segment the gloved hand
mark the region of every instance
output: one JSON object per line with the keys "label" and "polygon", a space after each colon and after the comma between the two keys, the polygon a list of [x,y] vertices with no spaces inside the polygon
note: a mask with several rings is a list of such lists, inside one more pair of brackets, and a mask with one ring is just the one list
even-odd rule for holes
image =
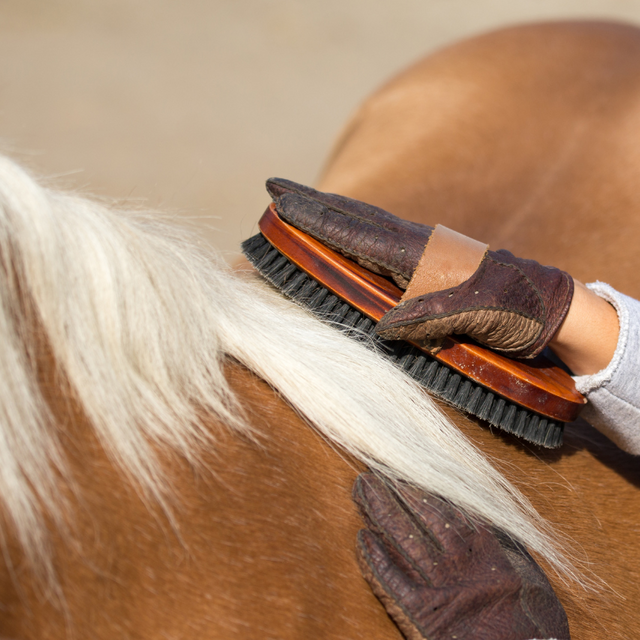
{"label": "gloved hand", "polygon": [[523,547],[507,539],[502,540],[486,525],[472,521],[448,502],[405,485],[398,488],[404,501],[385,483],[372,474],[362,474],[354,484],[354,498],[369,528],[359,531],[357,545],[358,559],[364,576],[390,616],[409,640],[448,640],[452,638],[482,640],[528,640],[535,638],[570,639],[567,616],[543,571]]}
{"label": "gloved hand", "polygon": [[[405,300],[385,315],[375,329],[382,338],[429,342],[451,334],[466,334],[482,344],[514,358],[531,358],[539,354],[553,338],[569,310],[574,290],[573,279],[566,273],[553,267],[543,266],[532,260],[521,259],[504,250],[486,252],[476,271],[467,280],[456,286]],[[432,227],[403,220],[379,208],[342,196],[324,193],[286,180],[274,178],[267,181],[267,189],[273,198],[278,213],[284,220],[356,261],[369,270],[392,277],[403,290],[412,278],[433,231]]]}

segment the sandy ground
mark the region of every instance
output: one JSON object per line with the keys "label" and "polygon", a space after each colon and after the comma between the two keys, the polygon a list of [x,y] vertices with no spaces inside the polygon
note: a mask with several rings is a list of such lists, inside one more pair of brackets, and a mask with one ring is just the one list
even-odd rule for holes
{"label": "sandy ground", "polygon": [[239,241],[253,233],[267,200],[262,183],[271,174],[313,184],[337,133],[360,101],[391,74],[427,52],[468,35],[519,22],[579,17],[616,19],[640,23],[640,0],[163,0],[0,0],[0,143],[2,150],[61,184],[116,199],[134,199],[145,206],[175,211],[179,219],[194,225],[201,238],[234,259]]}

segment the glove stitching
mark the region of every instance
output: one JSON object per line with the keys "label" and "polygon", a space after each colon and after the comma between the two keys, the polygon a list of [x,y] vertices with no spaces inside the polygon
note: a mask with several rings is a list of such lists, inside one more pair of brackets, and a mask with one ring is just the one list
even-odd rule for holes
{"label": "glove stitching", "polygon": [[487,259],[492,261],[498,265],[511,268],[519,273],[523,277],[535,294],[542,308],[543,316],[543,325],[546,321],[547,315],[547,309],[544,300],[541,295],[537,286],[518,265],[508,263],[497,260],[491,256],[487,255]]}
{"label": "glove stitching", "polygon": [[[320,205],[323,209],[333,211],[358,222],[371,225],[380,229],[394,233],[399,233],[398,229],[389,228],[374,220],[365,219],[354,214],[346,210],[340,208],[334,205],[329,205],[319,200],[301,192],[295,192],[299,195],[306,199],[314,202]],[[276,203],[276,208],[278,208],[280,197]],[[372,214],[376,215],[375,210]]]}
{"label": "glove stitching", "polygon": [[[410,281],[411,273],[401,271],[380,260],[375,261],[365,254],[344,247],[344,246],[337,242],[329,240],[323,236],[323,243],[332,248],[338,249],[342,254],[349,258],[360,258],[372,264],[375,264],[390,272],[398,275]],[[305,231],[310,232],[309,229],[302,229]],[[319,235],[314,229],[313,233]]]}

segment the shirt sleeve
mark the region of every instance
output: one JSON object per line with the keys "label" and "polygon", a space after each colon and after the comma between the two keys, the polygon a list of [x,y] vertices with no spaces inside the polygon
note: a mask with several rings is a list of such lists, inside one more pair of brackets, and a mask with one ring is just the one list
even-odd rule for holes
{"label": "shirt sleeve", "polygon": [[589,289],[610,303],[616,309],[620,325],[620,332],[617,347],[610,364],[604,369],[593,375],[574,377],[576,388],[587,398],[588,402],[581,415],[595,427],[624,450],[635,455],[640,455],[640,302],[616,291],[605,283],[597,282],[586,285]]}

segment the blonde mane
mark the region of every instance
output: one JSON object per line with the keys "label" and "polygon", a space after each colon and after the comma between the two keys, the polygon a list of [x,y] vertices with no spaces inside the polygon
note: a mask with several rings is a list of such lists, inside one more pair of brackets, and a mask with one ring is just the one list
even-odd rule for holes
{"label": "blonde mane", "polygon": [[233,275],[220,259],[201,253],[178,232],[149,216],[111,209],[101,204],[42,187],[12,161],[0,157],[0,365],[4,382],[0,389],[0,496],[7,516],[32,562],[48,568],[45,514],[62,523],[56,486],[65,476],[65,459],[37,376],[36,335],[49,346],[59,374],[94,427],[107,453],[148,495],[170,509],[162,468],[152,449],[159,444],[169,446],[196,464],[202,447],[216,447],[215,436],[199,424],[198,412],[205,409],[236,430],[251,434],[240,407],[223,376],[223,360],[228,356],[237,359],[273,386],[318,431],[386,477],[412,482],[491,522],[542,555],[564,574],[573,574],[571,564],[558,549],[545,524],[522,495],[490,465],[421,389],[377,354],[307,314],[263,284]]}

